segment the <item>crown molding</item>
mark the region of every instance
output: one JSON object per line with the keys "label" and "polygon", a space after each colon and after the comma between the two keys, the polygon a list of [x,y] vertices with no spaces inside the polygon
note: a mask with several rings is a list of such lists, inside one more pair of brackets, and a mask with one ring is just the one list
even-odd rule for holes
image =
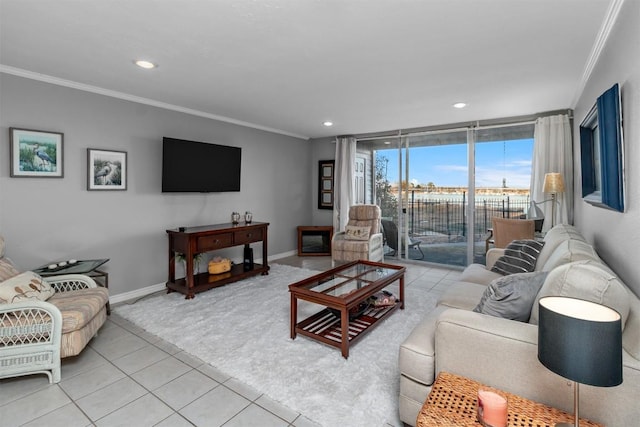
{"label": "crown molding", "polygon": [[623,4],[625,0],[612,0],[610,4],[588,59],[584,70],[575,93],[571,108],[574,109],[591,75],[609,37],[617,19]]}
{"label": "crown molding", "polygon": [[2,64],[0,64],[0,72],[52,84],[57,85],[128,101],[205,118],[237,125],[305,140],[309,140],[309,137],[277,129],[251,123],[184,107],[134,95],[85,84],[48,75],[34,72]]}

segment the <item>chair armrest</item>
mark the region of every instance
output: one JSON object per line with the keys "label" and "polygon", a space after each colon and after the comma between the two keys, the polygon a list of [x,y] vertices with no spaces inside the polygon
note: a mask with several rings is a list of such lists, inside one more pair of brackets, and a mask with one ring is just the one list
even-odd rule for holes
{"label": "chair armrest", "polygon": [[369,241],[371,245],[376,246],[382,246],[383,242],[383,234],[381,233],[377,233],[372,235],[371,234]]}
{"label": "chair armrest", "polygon": [[61,339],[62,323],[62,315],[59,309],[53,304],[38,300],[31,300],[0,304],[0,343],[5,344],[0,350],[9,350],[13,347],[20,345],[29,345],[48,342],[59,345]]}
{"label": "chair armrest", "polygon": [[341,240],[345,240],[346,233],[343,231],[341,232],[334,233],[332,240],[333,241]]}
{"label": "chair armrest", "polygon": [[42,278],[51,285],[55,292],[63,292],[82,289],[99,287],[98,286],[95,281],[89,276],[78,274],[69,274],[46,277]]}

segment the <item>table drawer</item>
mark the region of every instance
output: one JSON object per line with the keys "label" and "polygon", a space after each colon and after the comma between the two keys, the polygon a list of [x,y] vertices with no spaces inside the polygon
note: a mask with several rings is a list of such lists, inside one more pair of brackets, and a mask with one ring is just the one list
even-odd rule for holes
{"label": "table drawer", "polygon": [[220,234],[206,236],[202,236],[197,238],[197,251],[201,252],[224,248],[232,246],[232,242],[233,236],[231,233],[224,233]]}
{"label": "table drawer", "polygon": [[249,243],[253,242],[262,241],[263,239],[263,231],[262,227],[257,229],[253,229],[238,231],[234,232],[234,244],[237,245]]}

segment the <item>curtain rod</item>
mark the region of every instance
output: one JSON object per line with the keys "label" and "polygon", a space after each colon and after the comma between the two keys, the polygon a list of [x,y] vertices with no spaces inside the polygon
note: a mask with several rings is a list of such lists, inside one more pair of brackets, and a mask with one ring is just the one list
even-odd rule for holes
{"label": "curtain rod", "polygon": [[529,125],[535,124],[536,120],[531,121],[516,122],[508,124],[486,125],[470,125],[466,127],[435,130],[428,130],[417,132],[410,132],[402,133],[402,131],[395,135],[380,136],[376,136],[360,138],[356,137],[357,141],[369,141],[385,139],[389,139],[407,137],[414,137],[428,135],[432,135],[457,132],[465,132],[470,129],[472,130],[481,129],[493,129],[518,126]]}
{"label": "curtain rod", "polygon": [[419,128],[404,129],[375,133],[353,135],[358,141],[368,141],[401,137],[408,136],[428,135],[442,133],[446,133],[458,131],[465,131],[470,128],[481,129],[487,129],[523,125],[534,124],[539,118],[566,113],[571,121],[573,118],[573,110],[557,110],[526,116],[522,116],[493,120],[487,120],[463,123],[450,124],[453,127],[435,126]]}

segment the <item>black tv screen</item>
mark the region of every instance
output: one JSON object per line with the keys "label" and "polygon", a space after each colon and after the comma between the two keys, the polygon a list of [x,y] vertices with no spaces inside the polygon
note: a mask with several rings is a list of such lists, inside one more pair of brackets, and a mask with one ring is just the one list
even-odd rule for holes
{"label": "black tv screen", "polygon": [[162,185],[162,192],[240,192],[241,168],[241,148],[163,137]]}

